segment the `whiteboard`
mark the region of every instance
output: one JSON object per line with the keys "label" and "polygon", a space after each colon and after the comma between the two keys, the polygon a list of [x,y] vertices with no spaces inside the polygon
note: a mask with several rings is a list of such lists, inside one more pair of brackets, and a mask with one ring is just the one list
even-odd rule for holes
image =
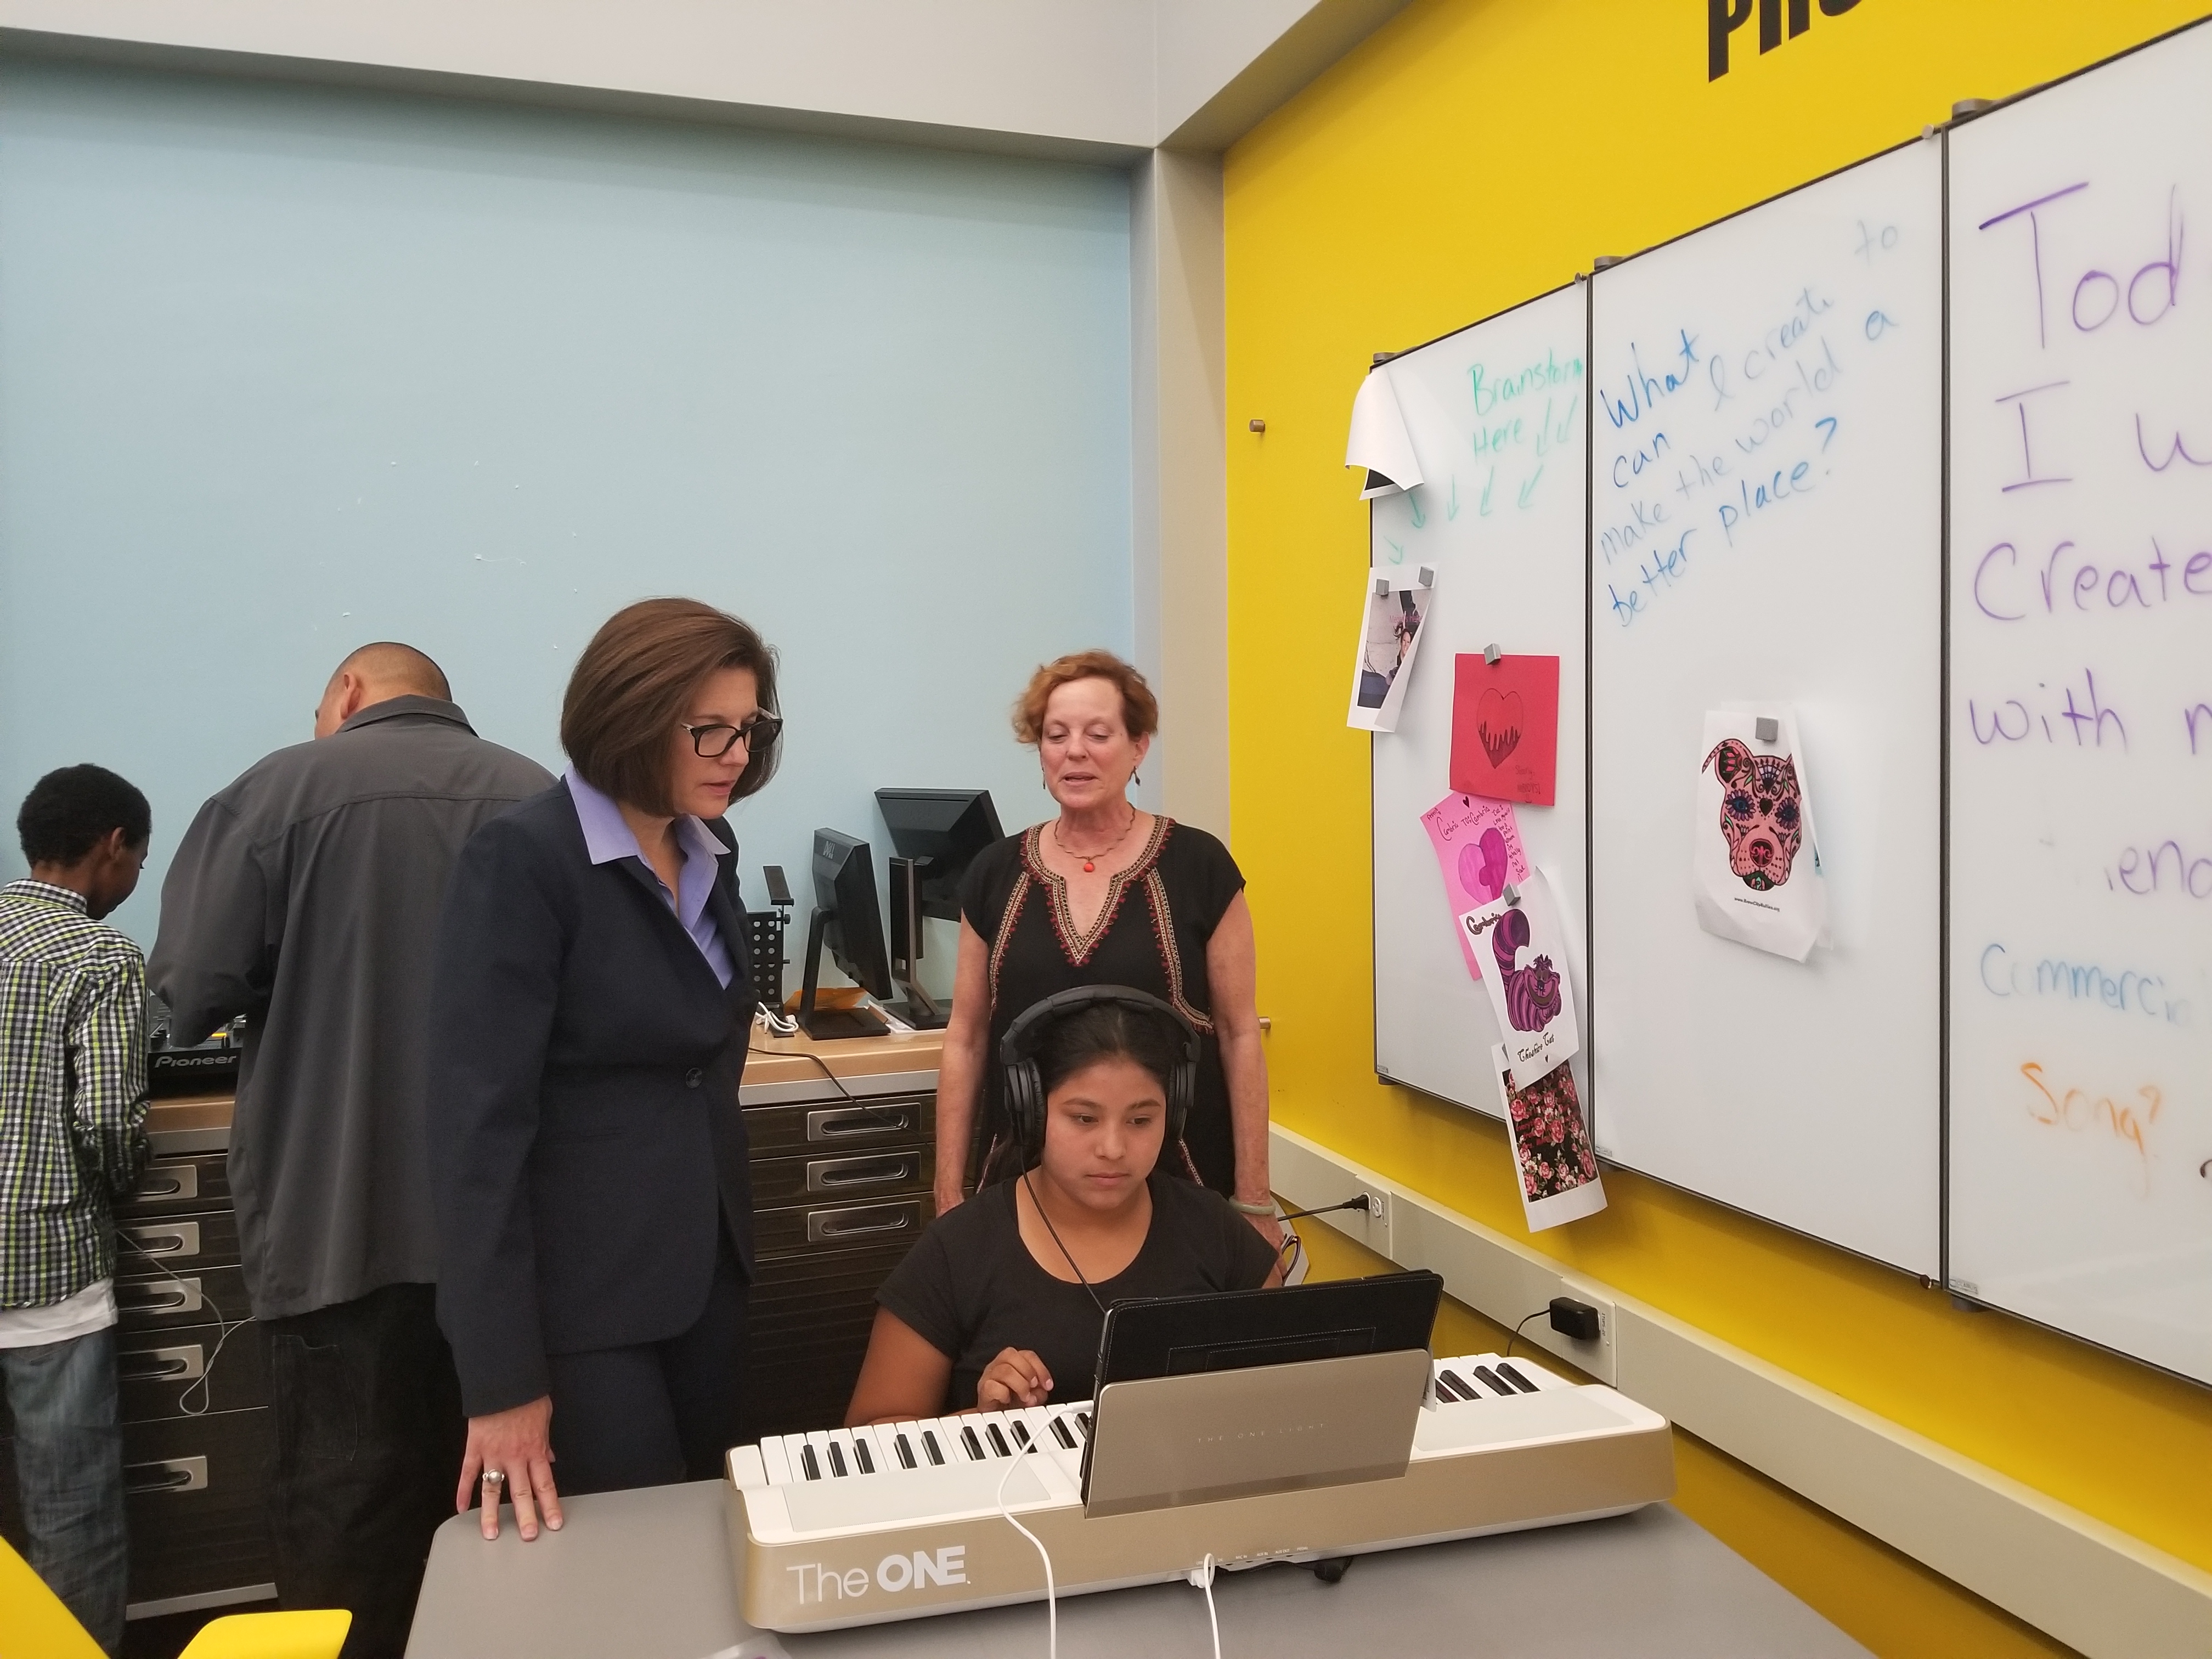
{"label": "whiteboard", "polygon": [[2198,27],[1971,122],[1953,134],[1951,1039],[1950,1283],[1964,1294],[2190,1376],[2212,1382],[2212,29]]}
{"label": "whiteboard", "polygon": [[[1923,1274],[1940,1271],[1942,156],[1940,142],[1915,142],[1601,271],[1591,283],[1595,426],[1591,453],[1592,1050],[1595,1140],[1609,1159],[1864,1255]],[[1701,932],[1692,912],[1692,837],[1719,834],[1695,811],[1705,712],[1748,702],[1795,706],[1833,943],[1802,964]]]}
{"label": "whiteboard", "polygon": [[[1431,566],[1437,574],[1426,634],[1396,731],[1371,738],[1376,1067],[1382,1077],[1495,1115],[1499,1109],[1487,1051],[1502,1037],[1485,993],[1464,966],[1442,876],[1420,817],[1448,793],[1455,656],[1496,643],[1506,653],[1561,658],[1557,790],[1553,806],[1515,808],[1529,860],[1547,876],[1578,943],[1585,898],[1585,295],[1577,283],[1401,356],[1372,372],[1390,376],[1426,483],[1370,503],[1371,566],[1379,570]],[[1579,963],[1565,964],[1579,1008],[1583,994]],[[1578,1086],[1589,1080],[1575,1059]]]}

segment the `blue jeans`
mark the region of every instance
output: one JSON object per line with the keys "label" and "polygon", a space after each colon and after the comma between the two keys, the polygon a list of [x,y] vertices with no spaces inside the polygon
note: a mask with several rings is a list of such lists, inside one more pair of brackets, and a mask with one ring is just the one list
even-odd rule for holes
{"label": "blue jeans", "polygon": [[14,1420],[20,1501],[30,1541],[29,1564],[104,1650],[114,1655],[122,1645],[127,1601],[127,1554],[123,1478],[123,1446],[118,1406],[116,1332],[112,1326],[81,1337],[33,1346],[0,1348],[0,1377]]}

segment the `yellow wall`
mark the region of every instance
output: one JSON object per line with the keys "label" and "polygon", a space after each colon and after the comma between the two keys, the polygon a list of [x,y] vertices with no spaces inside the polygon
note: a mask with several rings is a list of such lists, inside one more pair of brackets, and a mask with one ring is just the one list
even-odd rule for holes
{"label": "yellow wall", "polygon": [[[1646,246],[1912,135],[1962,97],[1998,95],[2057,76],[2191,19],[2203,0],[2105,0],[2096,7],[2001,0],[1869,0],[1761,57],[1754,23],[1735,34],[1731,73],[1709,83],[1700,0],[1417,0],[1415,4],[1231,151],[1226,161],[1232,783],[1237,853],[1253,884],[1278,1120],[1503,1231],[1522,1226],[1503,1137],[1486,1121],[1376,1082],[1371,1068],[1367,741],[1343,726],[1346,608],[1366,546],[1365,515],[1341,460],[1349,404],[1371,352],[1417,343],[1566,281],[1594,255]],[[2212,1524],[2202,1473],[2212,1466],[2212,1394],[1996,1315],[1955,1312],[1940,1291],[1630,1176],[1614,1175],[1605,1215],[1535,1237],[1537,1248],[2198,1565],[2212,1569]],[[1826,1572],[1829,1602],[1850,1592],[1810,1542],[1784,1580],[1800,1591]],[[1377,222],[1395,224],[1395,257],[1371,253]],[[1992,1625],[1984,1651],[2012,1652]],[[1970,1651],[1954,1643],[1885,1651]]]}

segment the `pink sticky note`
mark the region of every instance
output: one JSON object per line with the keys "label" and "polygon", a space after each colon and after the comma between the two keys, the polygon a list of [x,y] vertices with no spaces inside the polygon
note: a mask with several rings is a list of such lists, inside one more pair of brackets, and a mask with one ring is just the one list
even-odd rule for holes
{"label": "pink sticky note", "polygon": [[1471,939],[1456,923],[1457,916],[1497,900],[1506,884],[1526,883],[1529,868],[1510,802],[1453,792],[1421,816],[1437,859],[1449,902],[1449,915],[1470,975],[1480,981],[1483,974]]}

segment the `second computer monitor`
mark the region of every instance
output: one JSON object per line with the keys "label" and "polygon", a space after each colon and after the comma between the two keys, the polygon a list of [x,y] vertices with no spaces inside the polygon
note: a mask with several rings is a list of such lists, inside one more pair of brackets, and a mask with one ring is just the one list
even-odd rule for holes
{"label": "second computer monitor", "polygon": [[919,864],[921,909],[924,915],[956,922],[960,918],[958,887],[974,858],[1004,836],[988,790],[878,789],[875,796],[897,855]]}
{"label": "second computer monitor", "polygon": [[814,832],[811,863],[815,908],[811,927],[799,1019],[811,1036],[819,1038],[880,1035],[888,1029],[873,1015],[846,1011],[816,1011],[821,957],[825,948],[841,971],[878,999],[887,1000],[894,994],[869,844],[834,830],[822,829]]}

